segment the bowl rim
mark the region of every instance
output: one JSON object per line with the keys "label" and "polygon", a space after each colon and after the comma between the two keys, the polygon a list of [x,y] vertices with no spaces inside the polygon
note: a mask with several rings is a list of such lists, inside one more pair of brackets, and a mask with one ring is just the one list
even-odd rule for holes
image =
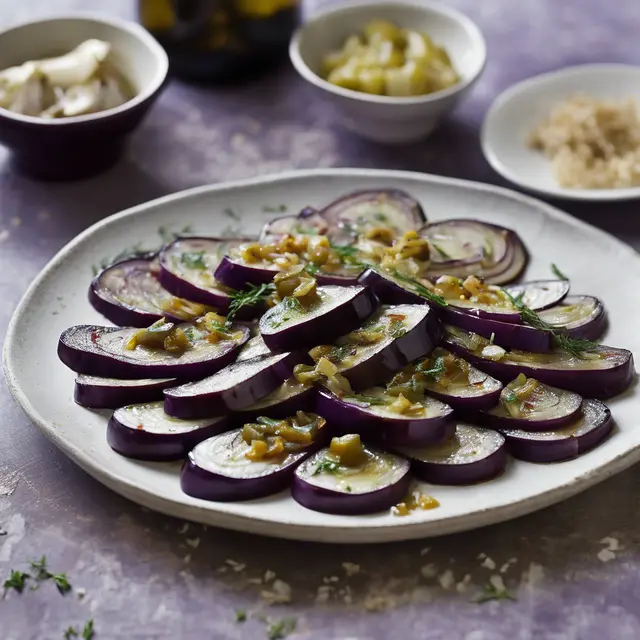
{"label": "bowl rim", "polygon": [[[440,2],[429,0],[402,0],[398,1],[382,0],[354,0],[316,12],[295,31],[289,46],[289,55],[294,68],[304,79],[320,88],[342,97],[363,102],[384,105],[414,105],[431,103],[461,92],[471,86],[481,75],[486,65],[487,57],[487,48],[485,39],[478,25],[465,14]],[[331,84],[313,71],[304,60],[300,52],[300,43],[308,26],[319,19],[360,8],[367,9],[374,5],[386,5],[393,8],[406,7],[421,9],[426,13],[434,13],[446,16],[452,19],[470,35],[476,49],[481,58],[477,70],[467,78],[445,89],[419,96],[401,97],[384,96],[347,89]]]}
{"label": "bowl rim", "polygon": [[[510,86],[494,98],[486,112],[480,128],[480,147],[487,162],[495,172],[514,185],[527,191],[558,199],[591,202],[610,202],[640,199],[640,186],[619,188],[588,189],[563,187],[556,183],[550,187],[537,184],[502,160],[495,151],[493,143],[494,137],[490,132],[490,128],[502,109],[511,102],[514,98],[532,93],[541,83],[552,82],[565,77],[586,75],[611,71],[630,72],[640,75],[640,65],[616,62],[599,62],[595,63],[584,63],[545,72],[524,79]],[[568,97],[566,90],[558,100]]]}
{"label": "bowl rim", "polygon": [[136,22],[96,12],[75,11],[68,13],[20,22],[0,31],[0,42],[2,37],[11,32],[41,24],[78,20],[105,24],[117,30],[126,32],[139,41],[147,48],[159,63],[158,70],[145,89],[123,104],[113,108],[94,113],[62,118],[45,118],[20,114],[0,106],[0,117],[30,124],[35,124],[50,127],[58,127],[94,121],[119,114],[129,110],[144,102],[160,90],[169,73],[169,61],[168,56],[164,49],[158,42],[146,29]]}

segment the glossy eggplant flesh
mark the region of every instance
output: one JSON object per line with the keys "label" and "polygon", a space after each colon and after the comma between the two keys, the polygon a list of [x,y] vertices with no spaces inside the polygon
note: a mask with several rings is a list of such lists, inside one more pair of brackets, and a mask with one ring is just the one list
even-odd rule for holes
{"label": "glossy eggplant flesh", "polygon": [[504,288],[513,298],[520,299],[523,304],[534,311],[542,311],[561,303],[570,291],[570,282],[567,280],[537,280],[508,286]]}
{"label": "glossy eggplant flesh", "polygon": [[524,374],[520,374],[517,378],[505,386],[501,393],[499,405],[484,412],[486,423],[490,426],[497,424],[507,426],[511,423],[520,425],[523,429],[534,430],[544,430],[570,422],[578,416],[581,410],[582,398],[578,394],[541,383],[533,378],[527,378]]}
{"label": "glossy eggplant flesh", "polygon": [[296,476],[312,486],[323,489],[348,495],[354,495],[371,493],[396,484],[404,478],[408,472],[409,466],[407,460],[397,455],[379,450],[369,446],[365,446],[362,460],[356,464],[343,464],[339,457],[332,454],[330,448],[322,449],[300,465],[296,471]]}
{"label": "glossy eggplant flesh", "polygon": [[239,362],[247,360],[251,360],[262,356],[271,355],[271,352],[265,344],[261,335],[255,335],[244,344],[239,353],[237,360]]}
{"label": "glossy eggplant flesh", "polygon": [[[315,392],[315,389],[309,385],[301,383],[292,377],[285,381],[273,391],[240,411],[244,414],[252,413],[259,414],[262,410],[265,415],[272,417],[271,411],[280,405],[298,400],[302,404],[301,397],[311,392]],[[309,407],[299,407],[304,411]]]}
{"label": "glossy eggplant flesh", "polygon": [[598,316],[604,313],[604,308],[601,302],[597,298],[590,296],[568,296],[560,303],[539,313],[540,318],[549,324],[556,328],[570,331],[593,320]]}

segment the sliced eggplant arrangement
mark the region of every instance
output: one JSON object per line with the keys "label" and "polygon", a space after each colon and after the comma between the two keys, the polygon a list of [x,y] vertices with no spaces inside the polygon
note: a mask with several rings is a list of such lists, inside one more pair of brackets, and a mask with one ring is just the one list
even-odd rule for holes
{"label": "sliced eggplant arrangement", "polygon": [[337,367],[337,373],[343,375],[354,389],[364,389],[387,381],[389,377],[398,371],[410,362],[429,353],[439,341],[441,336],[441,327],[432,310],[426,305],[397,305],[379,310],[360,328],[336,340],[334,345],[320,345],[309,352],[316,362],[321,358],[325,358]]}
{"label": "sliced eggplant arrangement", "polygon": [[165,412],[169,415],[185,419],[197,418],[246,408],[273,391],[286,379],[292,375],[294,366],[308,360],[305,352],[288,352],[279,354],[263,356],[248,360],[236,361],[209,377],[168,389],[164,393]]}
{"label": "sliced eggplant arrangement", "polygon": [[392,446],[400,445],[417,446],[435,443],[447,439],[454,432],[453,415],[453,408],[433,398],[423,396],[412,402],[404,396],[390,396],[383,388],[374,387],[359,394],[338,396],[326,390],[319,390],[316,410],[327,419],[328,423],[336,430],[342,432],[357,433],[368,440]]}
{"label": "sliced eggplant arrangement", "polygon": [[633,356],[628,350],[601,345],[577,354],[562,350],[555,350],[548,353],[531,353],[523,351],[507,351],[482,337],[451,326],[446,326],[445,343],[447,347],[490,375],[504,382],[509,382],[521,373],[538,380],[546,384],[576,392],[584,397],[609,398],[622,392],[630,385],[635,376]]}
{"label": "sliced eggplant arrangement", "polygon": [[249,360],[263,356],[271,355],[271,352],[265,344],[261,335],[256,335],[248,340],[241,349],[237,358],[238,362],[246,360]]}
{"label": "sliced eggplant arrangement", "polygon": [[391,274],[383,271],[370,268],[364,271],[358,280],[360,284],[369,287],[380,301],[382,304],[414,304],[416,305],[427,304],[427,299],[419,294],[411,284],[397,278]]}
{"label": "sliced eggplant arrangement", "polygon": [[604,404],[597,400],[588,399],[583,401],[582,415],[573,423],[561,428],[542,432],[536,432],[514,429],[500,429],[501,433],[505,436],[510,453],[516,458],[535,463],[557,462],[574,458],[596,447],[608,437],[613,428],[613,422],[610,410]]}
{"label": "sliced eggplant arrangement", "polygon": [[289,486],[295,468],[321,445],[324,437],[325,421],[319,415],[299,413],[284,421],[259,418],[256,423],[248,423],[242,428],[210,438],[200,443],[190,452],[182,470],[180,480],[182,490],[190,496],[207,500],[224,501],[240,501],[262,497],[276,493]]}
{"label": "sliced eggplant arrangement", "polygon": [[469,364],[466,360],[438,346],[428,357],[412,363],[401,372],[391,381],[390,385],[398,393],[404,388],[423,391],[460,412],[469,412],[493,407],[498,403],[503,386],[499,381]]}
{"label": "sliced eggplant arrangement", "polygon": [[156,402],[130,405],[116,410],[109,421],[107,431],[107,442],[112,449],[123,456],[143,460],[166,461],[183,459],[199,442],[229,429],[227,417],[213,417],[197,420],[179,420],[166,415],[163,409],[163,402]]}
{"label": "sliced eggplant arrangement", "polygon": [[276,243],[286,236],[291,235],[325,235],[329,232],[330,228],[328,223],[317,210],[311,207],[305,207],[298,215],[278,217],[265,225],[262,230],[259,239],[260,244],[267,244]]}
{"label": "sliced eggplant arrangement", "polygon": [[432,484],[455,485],[472,484],[492,479],[505,469],[507,461],[507,450],[504,437],[498,432],[465,424],[458,423],[454,435],[442,443],[417,448],[401,447],[397,450],[410,459],[413,473],[419,478]]}
{"label": "sliced eggplant arrangement", "polygon": [[244,289],[248,284],[253,285],[260,285],[270,283],[278,272],[284,270],[274,264],[271,264],[260,261],[255,264],[250,264],[245,262],[240,259],[225,255],[216,269],[214,274],[217,281],[232,289],[239,290]]}
{"label": "sliced eggplant arrangement", "polygon": [[559,304],[539,313],[540,317],[555,328],[575,338],[580,338],[588,340],[595,340],[601,337],[607,327],[607,318],[604,306],[600,300],[592,296],[579,295],[581,296],[568,296]]}
{"label": "sliced eggplant arrangement", "polygon": [[136,379],[126,380],[111,378],[105,378],[81,374],[76,377],[74,399],[76,403],[87,408],[98,409],[116,409],[130,404],[152,402],[163,399],[163,390],[179,383],[175,378],[155,379]]}
{"label": "sliced eggplant arrangement", "polygon": [[[58,355],[62,362],[74,371],[88,375],[124,379],[174,377],[184,379],[195,379],[216,372],[235,360],[238,350],[249,339],[249,328],[236,325],[220,336],[218,342],[211,342],[208,337],[212,334],[200,330],[197,323],[187,323],[176,325],[160,321],[148,329],[123,329],[86,325],[71,327],[62,333],[58,346]],[[172,342],[177,335],[184,341],[184,345],[175,340],[175,351],[163,348],[168,337]]]}
{"label": "sliced eggplant arrangement", "polygon": [[504,284],[514,281],[523,271],[528,261],[528,256],[523,243],[515,232],[499,226],[474,220],[462,219],[455,219],[425,225],[419,232],[421,236],[428,239],[430,245],[435,250],[431,252],[431,262],[426,272],[420,275],[429,278],[436,278],[442,275],[455,276],[461,278],[471,275],[481,278],[489,284]]}
{"label": "sliced eggplant arrangement", "polygon": [[265,313],[259,321],[259,329],[265,343],[272,351],[282,351],[299,349],[311,346],[321,341],[332,341],[341,335],[357,328],[365,319],[371,315],[377,306],[377,300],[369,288],[361,286],[343,287],[328,285],[317,289],[317,297],[306,305],[300,302],[298,298],[288,297]]}
{"label": "sliced eggplant arrangement", "polygon": [[324,513],[354,515],[374,513],[386,510],[401,502],[408,492],[411,480],[409,462],[404,458],[363,444],[356,433],[332,439],[330,448],[323,449],[302,463],[295,471],[291,496],[304,507]]}
{"label": "sliced eggplant arrangement", "polygon": [[[229,289],[216,281],[213,274],[228,251],[242,243],[244,239],[229,239],[191,237],[187,238],[179,238],[163,248],[159,255],[160,268],[159,279],[162,285],[172,294],[204,304],[213,306],[224,312],[227,311],[232,300]],[[236,288],[242,289],[244,285]]]}
{"label": "sliced eggplant arrangement", "polygon": [[575,393],[543,384],[533,378],[527,378],[524,374],[520,374],[517,378],[504,387],[501,394],[499,403],[494,407],[482,412],[479,417],[483,425],[495,428],[523,429],[529,431],[548,431],[574,422],[580,414],[582,405],[582,397]]}
{"label": "sliced eggplant arrangement", "polygon": [[261,416],[272,418],[283,418],[295,414],[298,410],[308,412],[316,409],[316,401],[317,391],[316,387],[300,383],[293,377],[286,380],[276,389],[259,400],[245,408],[234,412],[233,418],[236,423],[252,421]]}
{"label": "sliced eggplant arrangement", "polygon": [[541,311],[557,305],[563,301],[569,292],[571,283],[567,280],[539,280],[508,286],[504,289],[514,298],[520,298],[523,304],[534,311]]}
{"label": "sliced eggplant arrangement", "polygon": [[152,255],[124,260],[106,268],[93,279],[89,291],[89,301],[96,310],[117,326],[146,327],[163,318],[178,322],[193,319],[203,314],[208,310],[200,304],[177,298],[164,288],[158,279],[160,271],[158,259]]}

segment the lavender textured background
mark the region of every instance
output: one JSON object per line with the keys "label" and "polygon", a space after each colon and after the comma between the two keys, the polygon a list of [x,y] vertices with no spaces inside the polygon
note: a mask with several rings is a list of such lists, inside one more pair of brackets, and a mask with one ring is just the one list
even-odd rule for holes
{"label": "lavender textured background", "polygon": [[[510,523],[432,541],[367,547],[331,547],[264,539],[187,524],[142,510],[94,482],[40,435],[0,385],[0,577],[45,553],[53,570],[66,571],[77,592],[61,597],[51,584],[0,600],[0,640],[60,639],[68,625],[80,625],[94,616],[97,639],[136,640],[155,638],[259,639],[267,637],[266,626],[257,616],[299,618],[295,638],[310,640],[384,640],[395,637],[425,640],[571,640],[640,638],[639,478],[634,468],[565,503]],[[4,330],[17,301],[37,272],[65,242],[97,219],[148,199],[195,185],[293,168],[356,166],[411,169],[502,184],[483,159],[478,144],[478,127],[492,99],[512,83],[541,72],[583,62],[638,62],[640,13],[634,3],[607,3],[602,0],[456,0],[451,2],[478,22],[489,43],[489,63],[482,80],[452,118],[425,144],[389,149],[364,142],[336,127],[331,112],[312,96],[289,68],[242,88],[218,89],[172,84],[132,142],[128,157],[106,175],[82,183],[59,185],[36,183],[10,173],[0,149],[0,331]],[[571,206],[571,212],[610,231],[640,249],[640,226],[634,216],[638,207],[633,204]],[[0,5],[0,27],[53,12],[53,3],[40,0],[7,1]],[[57,0],[54,10],[99,9],[131,17],[133,1]],[[519,600],[480,604],[468,602],[492,576],[500,576]],[[287,593],[286,585],[260,584],[268,570],[292,588],[291,603],[269,607],[269,592]],[[251,616],[245,624],[235,623],[235,609],[245,609]]]}

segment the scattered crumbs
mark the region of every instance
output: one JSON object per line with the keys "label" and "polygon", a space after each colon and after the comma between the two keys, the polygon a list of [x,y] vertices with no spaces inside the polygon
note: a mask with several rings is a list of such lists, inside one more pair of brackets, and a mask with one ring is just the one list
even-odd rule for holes
{"label": "scattered crumbs", "polygon": [[496,564],[494,560],[487,556],[480,565],[486,568],[491,570],[495,570],[496,568]]}
{"label": "scattered crumbs", "polygon": [[217,572],[220,573],[226,573],[229,569],[229,567],[227,566],[222,566],[217,568]]}
{"label": "scattered crumbs", "polygon": [[264,582],[267,583],[275,579],[276,575],[272,570],[266,570],[264,576]]}
{"label": "scattered crumbs", "polygon": [[428,579],[433,578],[437,576],[437,570],[435,564],[427,564],[420,567],[420,572],[423,578]]}
{"label": "scattered crumbs", "polygon": [[342,599],[344,603],[348,605],[352,604],[353,600],[351,588],[347,585],[337,593]]}
{"label": "scattered crumbs", "polygon": [[327,603],[330,599],[332,594],[335,590],[335,588],[329,585],[322,585],[317,588],[315,603],[320,604]]}
{"label": "scattered crumbs", "polygon": [[191,554],[184,555],[183,562],[189,564],[191,560]]}
{"label": "scattered crumbs", "polygon": [[247,564],[238,562],[232,559],[226,559],[225,562],[234,572],[239,572],[243,571],[246,567],[246,565]]}
{"label": "scattered crumbs", "polygon": [[336,576],[324,576],[322,580],[324,584],[336,583],[339,582],[339,578]]}
{"label": "scattered crumbs", "polygon": [[373,612],[380,611],[393,607],[395,604],[395,600],[389,596],[379,595],[372,595],[367,596],[364,601],[364,606],[367,611]]}
{"label": "scattered crumbs", "polygon": [[10,221],[12,226],[15,227],[19,227],[22,223],[22,219],[19,217],[15,216],[13,217],[12,217]]}
{"label": "scattered crumbs", "polygon": [[75,591],[76,595],[79,600],[83,600],[86,595],[86,589],[79,587],[75,589]]}
{"label": "scattered crumbs", "polygon": [[285,604],[291,602],[292,596],[292,590],[289,584],[280,579],[275,579],[271,585],[271,588],[262,590],[260,594],[261,598],[269,605],[276,604]]}
{"label": "scattered crumbs", "polygon": [[600,543],[605,545],[612,551],[616,551],[621,549],[618,539],[611,537],[607,536],[600,540]]}
{"label": "scattered crumbs", "polygon": [[428,547],[425,547],[420,550],[420,555],[423,556],[427,554],[430,550],[432,548]]}
{"label": "scattered crumbs", "polygon": [[343,562],[342,567],[344,570],[347,577],[352,577],[360,572],[360,565],[355,563],[349,562]]}
{"label": "scattered crumbs", "polygon": [[512,565],[517,563],[517,558],[510,558],[508,561],[503,564],[500,568],[500,573],[504,574],[508,571],[511,566]]}
{"label": "scattered crumbs", "polygon": [[263,582],[262,578],[258,577],[254,578],[251,578],[247,579],[247,583],[250,584],[252,584],[261,585]]}
{"label": "scattered crumbs", "polygon": [[0,243],[6,241],[10,236],[10,234],[8,230],[4,229],[2,230],[0,230]]}
{"label": "scattered crumbs", "polygon": [[615,538],[608,536],[600,540],[600,544],[604,544],[606,546],[598,552],[597,556],[600,561],[605,563],[613,560],[617,557],[615,552],[620,550],[619,541]]}
{"label": "scattered crumbs", "polygon": [[186,544],[194,549],[198,548],[200,544],[200,537],[190,539],[188,538],[185,540]]}
{"label": "scattered crumbs", "polygon": [[438,580],[440,584],[443,589],[448,590],[452,589],[455,585],[455,580],[454,575],[452,570],[448,569],[439,576],[438,575]]}
{"label": "scattered crumbs", "polygon": [[598,552],[597,556],[600,561],[604,563],[614,560],[616,558],[616,554],[608,548],[604,548]]}
{"label": "scattered crumbs", "polygon": [[189,523],[185,522],[178,530],[177,533],[181,535],[186,534],[188,531],[190,526]]}
{"label": "scattered crumbs", "polygon": [[471,574],[466,574],[461,581],[458,582],[455,587],[457,592],[460,593],[464,593],[470,583],[472,578]]}
{"label": "scattered crumbs", "polygon": [[543,566],[537,563],[531,562],[527,570],[523,574],[522,579],[522,583],[530,587],[534,587],[541,583],[545,575]]}

